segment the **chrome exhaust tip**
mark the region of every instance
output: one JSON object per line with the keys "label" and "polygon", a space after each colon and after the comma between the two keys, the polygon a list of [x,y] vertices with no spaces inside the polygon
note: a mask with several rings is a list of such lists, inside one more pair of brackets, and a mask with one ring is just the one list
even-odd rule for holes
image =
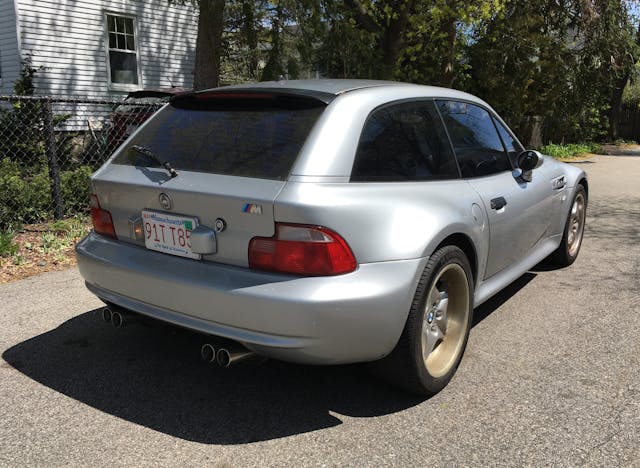
{"label": "chrome exhaust tip", "polygon": [[229,367],[231,363],[231,355],[230,353],[227,349],[223,348],[217,351],[216,357],[216,361],[219,366],[225,368]]}
{"label": "chrome exhaust tip", "polygon": [[216,360],[217,364],[221,367],[226,368],[230,367],[230,366],[249,359],[255,356],[255,353],[245,348],[241,348],[229,350],[225,348],[222,348],[217,351],[216,356]]}
{"label": "chrome exhaust tip", "polygon": [[110,308],[108,307],[104,307],[102,310],[101,316],[103,321],[107,323],[111,322],[112,318],[112,312]]}
{"label": "chrome exhaust tip", "polygon": [[123,326],[124,322],[124,318],[122,314],[120,312],[116,311],[112,311],[111,316],[111,321],[112,325],[116,328],[120,328]]}
{"label": "chrome exhaust tip", "polygon": [[212,363],[216,362],[216,351],[212,344],[207,343],[201,346],[201,356],[202,360],[208,363]]}

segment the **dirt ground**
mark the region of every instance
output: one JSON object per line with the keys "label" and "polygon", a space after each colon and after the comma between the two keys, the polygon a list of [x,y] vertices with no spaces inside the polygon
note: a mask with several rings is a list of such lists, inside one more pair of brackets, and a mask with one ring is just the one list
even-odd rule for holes
{"label": "dirt ground", "polygon": [[0,284],[6,283],[50,271],[63,270],[76,265],[74,246],[90,229],[90,224],[72,233],[52,229],[47,225],[36,225],[25,225],[14,237],[14,242],[17,246],[17,252],[12,256],[0,258]]}

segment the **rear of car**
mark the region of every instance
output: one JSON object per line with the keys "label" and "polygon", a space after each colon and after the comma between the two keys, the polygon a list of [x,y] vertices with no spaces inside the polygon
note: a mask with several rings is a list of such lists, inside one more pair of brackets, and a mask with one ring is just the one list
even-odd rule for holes
{"label": "rear of car", "polygon": [[[322,117],[335,95],[291,91],[238,89],[190,94],[176,98],[139,129],[92,178],[92,216],[95,230],[77,246],[78,265],[89,289],[107,303],[209,334],[233,340],[263,355],[292,361],[324,364],[373,360],[387,354],[399,336],[424,259],[417,258],[380,262],[359,256],[357,236],[350,232],[346,237],[331,222],[326,199],[309,202],[308,191],[327,189],[327,184],[301,183],[294,173],[301,154],[319,150],[318,133],[327,130]],[[337,179],[338,187],[349,184]]]}

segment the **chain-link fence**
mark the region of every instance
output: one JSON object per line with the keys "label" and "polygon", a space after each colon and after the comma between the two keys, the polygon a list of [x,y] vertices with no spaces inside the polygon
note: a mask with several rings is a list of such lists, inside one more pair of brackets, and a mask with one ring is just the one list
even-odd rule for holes
{"label": "chain-link fence", "polygon": [[156,98],[113,100],[24,96],[0,96],[0,232],[22,225],[70,216],[87,211],[89,190],[89,177],[135,129],[161,107],[163,100]]}

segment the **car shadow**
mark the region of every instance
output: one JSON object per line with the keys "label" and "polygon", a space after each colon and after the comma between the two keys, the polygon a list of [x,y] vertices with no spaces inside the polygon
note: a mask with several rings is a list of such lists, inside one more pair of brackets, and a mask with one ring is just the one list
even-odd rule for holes
{"label": "car shadow", "polygon": [[521,276],[498,293],[479,306],[474,309],[472,327],[474,327],[480,323],[485,319],[533,280],[537,275],[530,271]]}
{"label": "car shadow", "polygon": [[[370,375],[362,365],[329,366],[325,367],[296,365],[275,361],[246,364],[226,369],[203,363],[199,355],[201,345],[207,341],[203,335],[148,320],[118,329],[101,321],[101,308],[74,317],[50,331],[22,342],[4,351],[2,356],[7,363],[36,382],[106,413],[181,439],[208,444],[242,444],[268,440],[333,427],[342,423],[340,415],[364,418],[400,412],[422,403],[425,399],[397,389]],[[474,327],[535,278],[535,274],[528,273],[474,311]]]}
{"label": "car shadow", "polygon": [[207,339],[195,333],[152,322],[145,322],[117,329],[100,321],[100,308],[69,319],[53,330],[20,343],[6,350],[2,355],[5,361],[20,372],[43,385],[92,407],[123,419],[178,438],[208,444],[241,444],[267,440],[341,425],[340,414],[355,417],[373,417],[401,411],[421,403],[424,399],[399,390],[371,376],[359,365],[321,367],[297,365],[269,360],[261,364],[247,364],[225,369],[200,361],[200,347]]}

